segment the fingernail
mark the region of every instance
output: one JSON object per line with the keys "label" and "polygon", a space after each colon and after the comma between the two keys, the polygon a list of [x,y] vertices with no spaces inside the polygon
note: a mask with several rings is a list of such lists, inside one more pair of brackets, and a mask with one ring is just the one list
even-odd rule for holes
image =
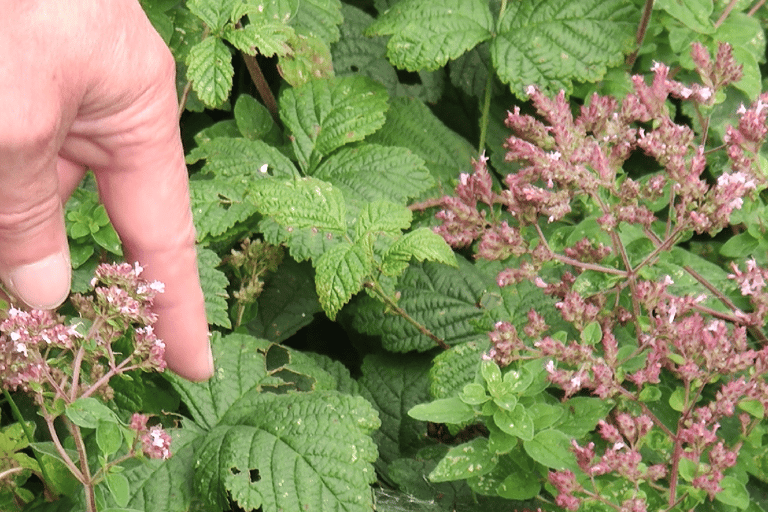
{"label": "fingernail", "polygon": [[68,255],[60,253],[51,255],[31,264],[21,266],[14,269],[9,273],[9,284],[16,296],[30,307],[38,309],[53,309],[59,306],[67,298],[70,289],[71,275],[70,261]]}

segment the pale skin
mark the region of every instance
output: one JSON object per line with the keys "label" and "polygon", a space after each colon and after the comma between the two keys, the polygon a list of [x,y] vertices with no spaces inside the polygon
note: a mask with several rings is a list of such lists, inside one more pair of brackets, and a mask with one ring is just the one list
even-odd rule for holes
{"label": "pale skin", "polygon": [[0,0],[0,139],[0,276],[8,291],[32,308],[51,309],[62,303],[69,293],[70,265],[62,208],[88,168],[94,172],[100,197],[123,243],[126,261],[138,261],[145,268],[142,277],[163,282],[166,290],[154,300],[159,318],[154,330],[165,343],[168,368],[189,380],[206,380],[213,372],[204,302],[197,274],[194,240],[195,235],[189,206],[187,176],[177,119],[174,61],[166,45],[147,20],[137,0]]}

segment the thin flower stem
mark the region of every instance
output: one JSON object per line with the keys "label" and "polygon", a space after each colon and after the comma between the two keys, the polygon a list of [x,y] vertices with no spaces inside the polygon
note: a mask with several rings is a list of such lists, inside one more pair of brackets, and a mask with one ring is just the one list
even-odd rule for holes
{"label": "thin flower stem", "polygon": [[[677,242],[677,238],[680,233],[680,229],[676,229],[661,243],[657,243],[655,249],[638,264],[633,270],[635,274],[641,269],[652,262],[661,252],[669,249]],[[645,230],[646,235],[650,238],[652,233],[650,230]],[[653,235],[657,242],[659,239]]]}
{"label": "thin flower stem", "polygon": [[[33,432],[29,428],[24,419],[22,414],[8,390],[3,387],[3,394],[11,409],[11,412],[15,420],[20,424],[28,443],[33,444],[34,440]],[[47,471],[46,467],[38,457],[37,451],[33,450],[33,454],[39,465],[46,488],[50,485],[51,479]]]}
{"label": "thin flower stem", "polygon": [[408,208],[412,211],[422,211],[434,207],[438,207],[443,205],[443,199],[441,196],[440,198],[428,199],[427,200],[409,205]]}
{"label": "thin flower stem", "polygon": [[721,15],[718,19],[714,24],[714,28],[716,29],[725,22],[725,21],[738,2],[738,0],[731,0]]}
{"label": "thin flower stem", "polygon": [[178,109],[178,119],[180,120],[185,110],[188,99],[191,92],[192,83],[191,81],[187,81],[182,91],[180,98]]}
{"label": "thin flower stem", "polygon": [[95,496],[94,482],[91,475],[85,444],[80,430],[78,426],[70,422],[66,416],[63,416],[62,419],[67,426],[72,435],[73,440],[80,459],[80,463],[81,473],[83,478],[80,480],[84,487],[84,492],[86,500],[86,507],[89,512],[97,512]]}
{"label": "thin flower stem", "polygon": [[536,223],[535,227],[541,241],[547,249],[553,256],[556,260],[569,265],[586,270],[592,270],[603,273],[627,277],[628,273],[622,270],[604,266],[602,265],[584,262],[556,253],[551,250],[543,232],[540,227]]}
{"label": "thin flower stem", "polygon": [[126,366],[132,359],[127,358],[114,368],[107,372],[84,392],[80,396],[81,399],[89,396],[98,390],[103,385],[107,383],[113,376],[133,370],[138,368],[138,365]]}
{"label": "thin flower stem", "polygon": [[44,418],[56,450],[64,463],[75,478],[79,481],[84,484],[84,477],[81,471],[69,456],[69,455],[61,444],[54,424],[54,418],[44,413]]}
{"label": "thin flower stem", "polygon": [[416,328],[419,332],[433,340],[438,346],[445,350],[449,350],[450,346],[443,340],[435,335],[426,327],[413,318],[403,309],[398,306],[393,299],[388,296],[376,281],[366,283],[366,286],[370,289],[394,312]]}
{"label": "thin flower stem", "polygon": [[7,477],[15,473],[21,472],[28,468],[20,467],[15,467],[9,469],[2,472],[0,472],[0,480],[2,480]]}
{"label": "thin flower stem", "polygon": [[653,9],[654,0],[646,0],[645,6],[643,12],[636,34],[636,39],[635,43],[636,49],[631,54],[627,56],[626,63],[627,68],[631,69],[633,66],[636,60],[645,37],[652,13]]}
{"label": "thin flower stem", "polygon": [[754,6],[750,8],[750,9],[747,13],[748,16],[753,16],[760,7],[764,4],[765,4],[766,0],[759,0]]}
{"label": "thin flower stem", "polygon": [[281,123],[278,110],[278,104],[256,59],[254,56],[241,52],[245,64],[251,78],[260,96],[271,115],[275,123],[279,126]]}
{"label": "thin flower stem", "polygon": [[74,402],[77,398],[79,389],[79,378],[83,359],[85,351],[84,345],[81,345],[76,354],[75,359],[73,363],[73,375],[71,385],[70,395],[69,400],[70,403]]}

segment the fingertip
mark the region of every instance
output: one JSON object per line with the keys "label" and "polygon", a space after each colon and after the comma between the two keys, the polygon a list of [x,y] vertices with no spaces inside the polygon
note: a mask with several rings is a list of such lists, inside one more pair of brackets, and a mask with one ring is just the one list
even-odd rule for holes
{"label": "fingertip", "polygon": [[68,252],[60,252],[45,257],[35,262],[19,266],[9,271],[7,280],[11,291],[17,298],[32,308],[44,310],[54,309],[63,303],[69,294],[71,281],[71,271],[70,260]]}

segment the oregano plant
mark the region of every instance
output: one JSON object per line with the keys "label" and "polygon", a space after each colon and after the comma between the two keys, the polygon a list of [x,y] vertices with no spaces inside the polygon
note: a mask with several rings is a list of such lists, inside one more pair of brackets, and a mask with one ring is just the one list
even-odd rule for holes
{"label": "oregano plant", "polygon": [[153,335],[152,297],[163,286],[142,281],[140,262],[122,262],[122,246],[88,176],[64,208],[73,269],[72,296],[57,312],[27,311],[17,304],[0,307],[1,378],[5,392],[0,409],[0,511],[290,511],[407,512],[539,510],[631,511],[768,510],[765,359],[766,271],[765,141],[768,98],[763,93],[767,8],[762,0],[174,0],[140,1],[175,58],[179,107],[202,286],[217,371],[207,383],[191,383],[163,370],[162,342]]}

